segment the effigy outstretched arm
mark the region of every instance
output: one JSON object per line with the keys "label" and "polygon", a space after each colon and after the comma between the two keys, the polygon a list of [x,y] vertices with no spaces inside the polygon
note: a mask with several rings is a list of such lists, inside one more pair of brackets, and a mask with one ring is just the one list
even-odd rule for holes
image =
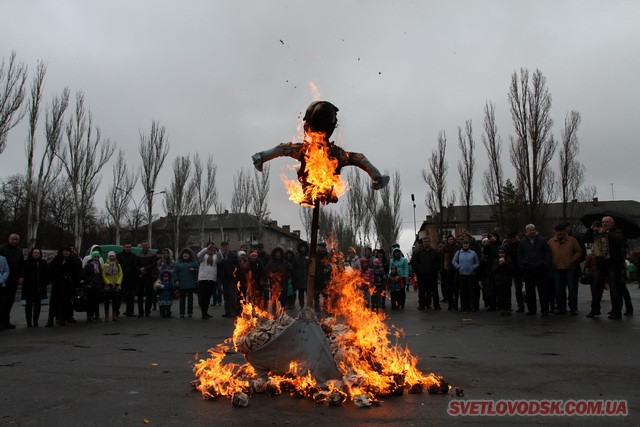
{"label": "effigy outstretched arm", "polygon": [[388,175],[382,175],[378,169],[361,153],[357,153],[349,152],[347,155],[347,161],[345,166],[356,166],[365,171],[369,175],[372,180],[372,189],[378,190],[386,186],[390,179]]}
{"label": "effigy outstretched arm", "polygon": [[276,158],[285,156],[294,158],[299,161],[300,161],[301,150],[302,144],[288,142],[290,143],[282,143],[271,149],[257,153],[252,156],[252,160],[255,167],[258,171],[262,172],[263,164],[266,162]]}

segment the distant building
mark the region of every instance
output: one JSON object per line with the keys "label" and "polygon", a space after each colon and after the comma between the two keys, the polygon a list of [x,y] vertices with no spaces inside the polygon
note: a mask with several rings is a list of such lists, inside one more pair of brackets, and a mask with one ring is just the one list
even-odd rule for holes
{"label": "distant building", "polygon": [[[272,220],[260,222],[256,216],[250,214],[234,213],[226,213],[220,214],[207,214],[204,218],[204,243],[211,241],[217,244],[223,241],[228,241],[233,250],[238,250],[244,243],[251,249],[259,243],[263,244],[267,253],[277,246],[287,249],[295,249],[298,243],[303,241],[300,237],[300,230],[291,230],[289,225],[278,226],[277,221]],[[202,244],[200,231],[201,215],[189,215],[181,218],[180,241],[179,248],[188,247],[195,249],[200,248]],[[154,221],[153,226],[154,246],[159,248],[164,247],[173,248],[174,233],[173,226],[170,216],[166,216]]]}
{"label": "distant building", "polygon": [[[579,202],[575,201],[569,203],[569,221],[575,225],[580,232],[587,230],[581,225],[580,218],[586,213],[596,212],[600,210],[610,210],[618,212],[640,223],[640,202],[631,200],[611,201],[600,201],[596,197],[590,202]],[[471,210],[469,231],[476,237],[497,229],[497,224],[490,205],[471,205]],[[466,206],[455,206],[451,205],[444,209],[442,228],[443,235],[452,235],[457,236],[467,229],[466,220]],[[546,222],[550,229],[543,229],[540,224],[536,224],[541,234],[549,236],[553,234],[552,227],[563,220],[562,203],[552,203],[547,205]],[[434,242],[438,241],[438,221],[429,214],[419,229],[419,237],[429,236]],[[522,223],[518,230],[499,230],[502,235],[515,231],[523,232],[526,223]]]}

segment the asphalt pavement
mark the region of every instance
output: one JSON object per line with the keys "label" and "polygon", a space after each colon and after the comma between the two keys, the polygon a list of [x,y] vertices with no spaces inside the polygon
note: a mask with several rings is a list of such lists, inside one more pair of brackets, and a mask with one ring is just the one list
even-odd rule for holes
{"label": "asphalt pavement", "polygon": [[[231,336],[234,321],[221,317],[223,307],[214,307],[212,319],[186,318],[161,319],[156,310],[150,318],[124,318],[117,322],[95,324],[87,323],[82,313],[77,314],[78,323],[61,327],[43,328],[49,307],[44,306],[39,328],[27,328],[23,308],[18,302],[13,306],[12,319],[17,329],[0,331],[0,424],[57,426],[152,425],[303,425],[307,426],[344,425],[430,425],[443,424],[596,425],[609,424],[640,425],[640,314],[618,320],[608,320],[605,313],[611,307],[607,294],[603,302],[603,316],[591,320],[585,317],[589,310],[589,288],[582,284],[579,295],[580,315],[529,316],[517,313],[505,317],[493,312],[462,313],[432,310],[418,311],[416,292],[409,293],[405,310],[388,312],[388,322],[406,331],[402,341],[420,358],[419,369],[441,375],[451,386],[464,389],[464,397],[444,395],[408,394],[383,399],[382,406],[360,408],[351,403],[330,407],[284,395],[276,396],[254,395],[246,408],[233,407],[229,399],[205,400],[188,384],[193,378],[192,365],[198,356],[204,357],[207,350]],[[628,415],[608,417],[580,416],[450,416],[447,411],[451,401],[466,402],[480,400],[505,400],[626,400]],[[640,301],[638,282],[628,284],[633,301]],[[172,312],[177,313],[177,301]]]}

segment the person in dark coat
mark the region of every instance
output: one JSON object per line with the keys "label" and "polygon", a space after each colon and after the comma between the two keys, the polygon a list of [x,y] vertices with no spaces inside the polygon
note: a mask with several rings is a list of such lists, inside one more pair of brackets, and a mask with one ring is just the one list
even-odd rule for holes
{"label": "person in dark coat", "polygon": [[141,244],[142,250],[140,254],[136,255],[136,265],[138,278],[137,283],[138,311],[138,317],[149,317],[153,303],[153,285],[157,277],[157,258],[155,253],[151,251],[149,242],[143,241]]}
{"label": "person in dark coat", "polygon": [[249,299],[253,305],[263,310],[267,309],[269,298],[269,293],[268,280],[266,279],[264,266],[260,260],[259,255],[256,251],[252,251],[249,255],[249,274],[247,275],[248,293]]}
{"label": "person in dark coat", "polygon": [[47,286],[50,281],[48,264],[42,257],[42,252],[40,248],[34,247],[30,252],[27,260],[24,265],[24,279],[21,298],[26,302],[25,307],[25,311],[27,323],[27,327],[37,327],[41,309],[41,301],[47,298]]}
{"label": "person in dark coat", "polygon": [[309,248],[307,242],[300,242],[297,246],[297,253],[293,260],[293,280],[294,288],[298,295],[298,302],[301,309],[305,306],[305,295],[307,288],[309,261]]}
{"label": "person in dark coat", "polygon": [[455,276],[456,271],[452,263],[452,258],[459,248],[457,244],[454,236],[450,235],[447,239],[442,251],[442,261],[443,263],[441,273],[441,289],[443,294],[443,298],[447,301],[449,311],[458,311],[459,290],[458,283]]}
{"label": "person in dark coat", "polygon": [[497,248],[493,243],[494,239],[490,237],[483,238],[479,256],[480,264],[479,276],[482,284],[482,296],[485,308],[489,311],[497,311],[497,296],[491,276],[494,260],[497,259]]}
{"label": "person in dark coat", "polygon": [[179,311],[181,319],[185,317],[185,304],[186,306],[186,313],[190,319],[193,314],[193,295],[197,285],[197,281],[199,264],[193,252],[190,249],[186,248],[181,251],[177,261],[174,267],[174,271],[173,275],[175,283],[179,290]]}
{"label": "person in dark coat", "polygon": [[549,272],[551,257],[551,253],[546,239],[539,235],[534,224],[528,224],[525,228],[525,237],[521,239],[518,248],[518,263],[522,272],[526,290],[527,315],[535,315],[537,311],[536,294],[537,289],[540,305],[540,310],[543,316],[548,315],[550,310],[549,294],[550,292]]}
{"label": "person in dark coat", "polygon": [[79,284],[80,278],[77,261],[71,257],[71,250],[69,246],[61,247],[49,266],[50,279],[52,284],[50,297],[48,321],[45,327],[53,327],[54,318],[59,326],[63,326],[66,324],[68,312],[73,309],[71,298]]}
{"label": "person in dark coat", "polygon": [[9,276],[4,286],[0,287],[0,330],[5,329],[15,329],[15,325],[10,322],[10,316],[12,307],[14,303],[17,290],[19,285],[21,285],[24,279],[23,271],[24,259],[22,248],[18,246],[20,241],[20,235],[13,233],[8,236],[8,242],[0,246],[0,255],[4,256],[9,266]]}
{"label": "person in dark coat", "polygon": [[513,279],[513,263],[507,254],[508,250],[506,246],[500,246],[497,251],[497,258],[494,259],[491,271],[491,280],[494,286],[496,292],[497,302],[497,308],[500,312],[501,315],[511,315],[511,287]]}
{"label": "person in dark coat", "polygon": [[428,237],[424,237],[419,249],[415,251],[411,259],[410,263],[417,275],[419,299],[419,303],[418,310],[423,310],[430,307],[431,300],[433,300],[435,310],[440,310],[438,290],[438,274],[442,265],[441,256],[431,245],[431,239]]}
{"label": "person in dark coat", "polygon": [[[624,283],[622,279],[622,274],[625,263],[624,237],[620,229],[616,227],[614,219],[610,216],[605,216],[600,223],[594,222],[583,238],[584,243],[593,243],[592,250],[596,259],[595,264],[595,274],[592,281],[591,288],[592,297],[591,310],[587,317],[592,318],[601,314],[600,307],[605,282],[610,284],[611,301],[612,309],[608,319],[621,319],[622,311]],[[602,247],[606,246],[606,250],[602,251],[593,250],[597,243]]]}
{"label": "person in dark coat", "polygon": [[508,235],[506,246],[507,248],[507,254],[513,265],[513,279],[514,291],[516,299],[517,308],[516,313],[523,313],[525,310],[524,306],[525,302],[522,290],[523,284],[522,274],[518,264],[518,259],[517,257],[520,237],[518,232],[513,232]]}
{"label": "person in dark coat", "polygon": [[236,317],[242,312],[238,300],[238,282],[239,264],[237,252],[231,251],[229,242],[221,242],[220,247],[220,251],[218,255],[218,281],[221,282],[224,295],[224,312],[223,317]]}
{"label": "person in dark coat", "polygon": [[269,282],[269,287],[271,296],[271,300],[275,307],[275,302],[278,301],[283,309],[286,305],[286,291],[289,268],[288,270],[284,249],[277,247],[272,250],[270,259],[266,265],[265,270],[266,275]]}
{"label": "person in dark coat", "polygon": [[102,273],[101,259],[100,252],[94,250],[91,254],[91,260],[84,266],[82,274],[82,280],[84,284],[84,288],[87,299],[87,321],[97,323],[102,322],[102,319],[99,315],[99,309],[100,297],[104,289],[104,283]]}
{"label": "person in dark coat", "polygon": [[296,293],[295,288],[293,281],[293,261],[296,254],[290,249],[285,251],[285,259],[287,266],[287,276],[286,285],[283,291],[285,296],[280,300],[285,302],[286,309],[295,309],[295,297]]}
{"label": "person in dark coat", "polygon": [[136,256],[132,251],[132,244],[126,241],[123,246],[123,250],[117,254],[117,260],[122,269],[123,275],[123,279],[121,289],[122,294],[125,305],[125,310],[124,315],[127,317],[134,317],[134,305],[136,290],[137,273],[136,266]]}
{"label": "person in dark coat", "polygon": [[80,257],[76,247],[72,243],[69,246],[71,252],[70,259],[75,263],[76,275],[75,275],[78,279],[74,287],[69,295],[69,300],[65,307],[67,307],[66,320],[67,323],[76,323],[76,320],[74,318],[74,307],[73,303],[74,299],[79,293],[79,279],[82,273],[82,258]]}
{"label": "person in dark coat", "polygon": [[[322,308],[327,309],[329,302],[329,295],[326,291],[326,288],[330,281],[332,268],[331,267],[331,258],[329,255],[327,248],[326,243],[322,242],[317,244],[316,255],[315,275],[314,282],[314,309],[320,312]],[[323,306],[320,305],[320,298],[321,294],[323,298]]]}

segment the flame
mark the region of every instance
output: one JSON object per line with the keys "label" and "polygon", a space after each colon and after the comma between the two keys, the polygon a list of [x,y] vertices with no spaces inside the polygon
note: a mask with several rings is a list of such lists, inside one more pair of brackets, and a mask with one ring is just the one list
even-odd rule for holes
{"label": "flame", "polygon": [[[296,362],[291,363],[287,372],[280,375],[270,374],[267,380],[260,379],[249,363],[237,364],[224,360],[227,353],[233,352],[232,345],[237,350],[241,349],[243,341],[248,335],[277,322],[292,322],[282,308],[274,305],[270,311],[248,301],[243,302],[242,313],[236,320],[233,337],[209,350],[209,358],[199,360],[193,368],[197,379],[193,384],[205,398],[213,399],[222,396],[232,397],[238,393],[266,392],[274,395],[284,392],[300,397],[305,396],[321,403],[338,404],[346,399],[376,403],[376,397],[401,394],[405,391],[416,393],[426,390],[430,393],[447,393],[450,388],[443,378],[432,373],[426,375],[417,368],[419,360],[407,347],[397,343],[404,335],[403,331],[386,323],[384,314],[370,311],[366,308],[362,290],[363,278],[358,270],[343,266],[340,260],[345,258],[333,248],[331,283],[327,286],[328,299],[324,309],[331,315],[320,322],[329,340],[334,360],[342,376],[341,380],[318,384],[309,371],[303,372]],[[249,289],[254,285],[249,277]]]}
{"label": "flame", "polygon": [[312,206],[317,199],[323,204],[335,202],[346,190],[346,184],[336,172],[338,168],[338,160],[330,154],[330,143],[325,137],[325,133],[312,131],[305,134],[303,145],[305,164],[305,169],[297,181],[284,178],[284,182],[289,194],[289,199],[298,204]]}
{"label": "flame", "polygon": [[312,95],[312,99],[315,101],[320,101],[321,99],[321,97],[319,89],[318,89],[316,84],[312,82],[309,82],[310,92],[311,90]]}

